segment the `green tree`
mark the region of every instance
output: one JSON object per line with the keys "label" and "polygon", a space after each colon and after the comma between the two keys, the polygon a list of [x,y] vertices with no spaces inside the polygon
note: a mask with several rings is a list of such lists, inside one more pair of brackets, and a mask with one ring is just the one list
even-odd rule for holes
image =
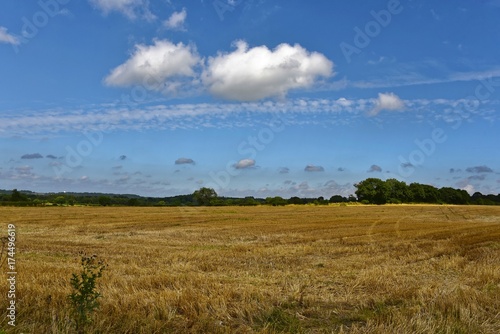
{"label": "green tree", "polygon": [[356,193],[359,201],[365,201],[369,203],[380,204],[385,204],[387,201],[387,190],[385,182],[380,179],[376,178],[369,178],[354,185],[357,189],[355,193]]}
{"label": "green tree", "polygon": [[347,202],[347,199],[343,197],[340,195],[335,195],[331,196],[331,197],[329,201],[331,203],[338,203]]}
{"label": "green tree", "polygon": [[247,206],[255,206],[259,204],[255,199],[253,196],[247,196],[242,200],[240,205]]}
{"label": "green tree", "polygon": [[66,200],[65,196],[56,196],[58,197],[54,198],[53,202],[58,205],[62,205],[66,204]]}
{"label": "green tree", "polygon": [[198,190],[197,190],[193,193],[193,197],[195,201],[198,205],[211,205],[214,203],[218,196],[214,189],[210,188],[203,187]]}
{"label": "green tree", "polygon": [[33,204],[36,206],[41,206],[45,204],[45,201],[44,201],[40,199],[36,198],[33,200]]}
{"label": "green tree", "polygon": [[127,205],[130,206],[135,206],[139,205],[139,200],[136,198],[131,198],[127,200]]}
{"label": "green tree", "polygon": [[420,202],[425,202],[425,190],[423,186],[421,184],[417,183],[411,183],[409,186],[409,190],[411,194],[411,201],[413,202],[417,202],[422,203]]}
{"label": "green tree", "polygon": [[326,205],[328,204],[328,200],[324,200],[326,199],[322,196],[319,197],[313,202],[317,205]]}
{"label": "green tree", "polygon": [[102,206],[107,206],[111,205],[112,201],[112,199],[108,196],[99,196],[98,199],[99,204]]}
{"label": "green tree", "polygon": [[296,196],[293,196],[295,197],[291,197],[288,201],[288,204],[294,204],[298,205],[300,204],[304,204],[303,200],[300,198]]}
{"label": "green tree", "polygon": [[438,203],[440,196],[439,197],[438,189],[432,186],[417,183],[413,183],[409,185],[410,196],[412,202],[423,203]]}
{"label": "green tree", "polygon": [[409,202],[411,197],[409,189],[405,182],[400,181],[396,179],[392,178],[385,181],[386,193],[386,197],[388,202],[393,203],[405,203]]}
{"label": "green tree", "polygon": [[452,204],[466,204],[469,202],[470,198],[469,194],[464,190],[460,190],[451,188],[449,187],[444,187],[440,189],[439,188],[439,193],[440,199],[443,203]]}
{"label": "green tree", "polygon": [[17,189],[13,189],[11,196],[11,201],[16,202],[27,201],[28,199],[24,194],[20,193]]}
{"label": "green tree", "polygon": [[276,197],[267,197],[266,200],[266,204],[274,206],[283,206],[287,204],[288,203],[287,200],[286,200],[279,196],[274,196]]}
{"label": "green tree", "polygon": [[75,205],[77,201],[76,202],[76,197],[74,196],[68,196],[67,199],[67,203],[72,206],[74,206]]}

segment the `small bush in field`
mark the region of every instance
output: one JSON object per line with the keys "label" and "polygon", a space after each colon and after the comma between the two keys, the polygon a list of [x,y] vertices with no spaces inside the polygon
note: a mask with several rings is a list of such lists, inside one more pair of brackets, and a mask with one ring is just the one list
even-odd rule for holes
{"label": "small bush in field", "polygon": [[77,274],[73,273],[70,282],[73,292],[68,296],[71,307],[71,313],[74,323],[75,328],[77,333],[84,333],[86,326],[92,322],[92,315],[99,307],[99,303],[98,299],[102,297],[100,293],[96,289],[97,279],[102,277],[102,274],[106,266],[102,260],[97,260],[97,256],[95,255],[90,256],[82,255],[81,263],[82,267],[81,273]]}

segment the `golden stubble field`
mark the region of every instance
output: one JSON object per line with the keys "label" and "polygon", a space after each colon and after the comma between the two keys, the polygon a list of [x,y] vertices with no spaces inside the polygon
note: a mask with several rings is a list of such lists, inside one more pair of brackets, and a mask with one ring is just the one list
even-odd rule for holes
{"label": "golden stubble field", "polygon": [[1,326],[8,333],[71,333],[67,296],[71,291],[69,281],[72,273],[80,272],[80,251],[98,255],[108,266],[97,287],[103,296],[90,333],[415,333],[500,333],[500,208],[472,206],[415,206],[330,206],[159,208],[62,207],[48,208],[0,208],[2,235],[6,235],[8,222],[15,224],[17,233],[17,325],[14,330],[7,325],[6,311],[7,301],[6,267],[2,267],[1,302]]}

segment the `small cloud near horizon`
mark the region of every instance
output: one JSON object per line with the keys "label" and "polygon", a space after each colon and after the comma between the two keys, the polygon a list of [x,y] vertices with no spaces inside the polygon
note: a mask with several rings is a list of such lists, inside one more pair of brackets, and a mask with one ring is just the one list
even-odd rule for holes
{"label": "small cloud near horizon", "polygon": [[180,158],[175,161],[176,166],[177,165],[187,164],[191,164],[194,165],[195,163],[195,161],[193,159],[189,158]]}
{"label": "small cloud near horizon", "polygon": [[311,165],[307,165],[304,170],[307,172],[324,172],[324,167],[320,166]]}
{"label": "small cloud near horizon", "polygon": [[255,160],[251,159],[242,159],[233,165],[234,168],[237,169],[247,169],[255,167]]}
{"label": "small cloud near horizon", "polygon": [[382,168],[380,166],[376,165],[372,165],[368,171],[366,172],[382,172]]}
{"label": "small cloud near horizon", "polygon": [[475,175],[468,177],[468,180],[473,180],[482,181],[486,179],[486,175],[482,174],[480,175]]}
{"label": "small cloud near horizon", "polygon": [[35,153],[33,154],[26,154],[22,156],[21,155],[21,159],[40,159],[44,157],[39,153]]}
{"label": "small cloud near horizon", "polygon": [[493,173],[493,171],[491,168],[484,165],[482,166],[476,166],[467,168],[466,171],[470,173]]}
{"label": "small cloud near horizon", "polygon": [[282,174],[288,174],[290,170],[288,169],[290,168],[284,167],[283,167],[279,169],[279,173]]}

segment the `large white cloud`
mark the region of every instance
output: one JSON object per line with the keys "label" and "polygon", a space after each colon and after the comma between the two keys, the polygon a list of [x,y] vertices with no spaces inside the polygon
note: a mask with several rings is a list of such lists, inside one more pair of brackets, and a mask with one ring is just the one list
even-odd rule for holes
{"label": "large white cloud", "polygon": [[216,57],[209,57],[207,66],[202,75],[202,80],[209,92],[218,97],[230,100],[245,101],[253,101],[271,97],[284,97],[290,89],[310,87],[319,77],[328,77],[332,75],[333,63],[320,53],[308,51],[299,45],[280,44],[273,51],[264,46],[249,48],[247,43],[239,40],[236,44],[236,50],[230,53],[219,53]]}
{"label": "large white cloud", "polygon": [[0,43],[5,43],[9,44],[16,45],[20,44],[20,40],[15,36],[8,33],[6,28],[0,26]]}
{"label": "large white cloud", "polygon": [[135,19],[138,15],[148,20],[154,19],[156,17],[149,11],[149,4],[148,0],[88,0],[92,5],[102,11],[106,15],[114,11],[119,12],[131,19]]}
{"label": "large white cloud", "polygon": [[379,93],[376,101],[375,106],[369,113],[370,116],[375,116],[379,114],[381,110],[395,111],[399,111],[404,109],[405,105],[403,101],[399,97],[393,93]]}
{"label": "large white cloud", "polygon": [[160,91],[164,93],[171,92],[178,87],[183,77],[196,77],[195,68],[199,63],[200,59],[194,47],[182,43],[174,44],[166,40],[156,40],[153,45],[136,45],[135,51],[127,61],[114,69],[105,79],[106,84],[112,86],[124,86],[141,85],[150,90]]}

